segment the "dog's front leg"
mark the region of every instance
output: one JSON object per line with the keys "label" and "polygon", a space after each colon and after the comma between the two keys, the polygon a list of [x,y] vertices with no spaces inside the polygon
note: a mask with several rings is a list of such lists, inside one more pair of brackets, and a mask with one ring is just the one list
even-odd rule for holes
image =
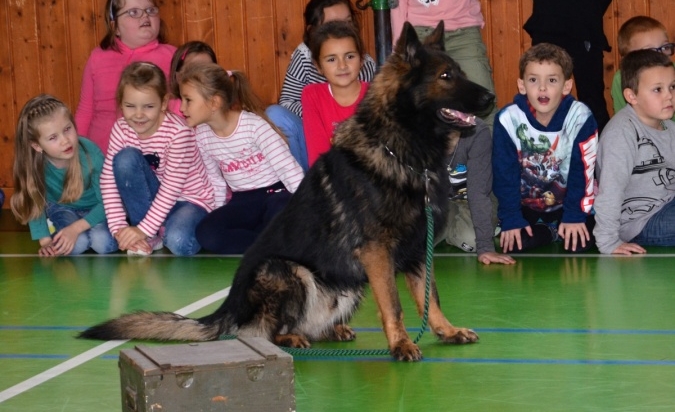
{"label": "dog's front leg", "polygon": [[[431,329],[439,339],[447,343],[474,343],[479,339],[477,334],[472,330],[464,328],[456,328],[450,323],[440,309],[439,299],[432,266],[431,272],[429,306],[428,318]],[[417,305],[418,313],[423,317],[426,289],[426,267],[422,266],[419,273],[406,273],[406,283]]]}
{"label": "dog's front leg", "polygon": [[362,249],[360,255],[360,260],[364,268],[377,304],[383,327],[388,343],[391,355],[398,360],[413,361],[421,360],[422,356],[418,346],[412,342],[407,333],[403,321],[403,314],[398,293],[396,286],[394,269],[392,256],[385,246],[375,242],[371,242]]}

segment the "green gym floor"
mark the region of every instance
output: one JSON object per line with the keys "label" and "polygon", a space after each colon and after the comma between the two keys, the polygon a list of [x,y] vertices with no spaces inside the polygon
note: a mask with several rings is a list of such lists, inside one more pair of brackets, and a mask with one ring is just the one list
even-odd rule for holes
{"label": "green gym floor", "polygon": [[[480,336],[480,343],[465,346],[441,345],[427,332],[419,342],[425,359],[418,363],[397,363],[386,357],[296,357],[294,361],[297,410],[302,412],[357,411],[675,411],[675,287],[673,267],[675,248],[653,248],[642,257],[568,256],[556,245],[547,250],[518,257],[515,266],[483,266],[472,256],[446,246],[438,246],[435,255],[436,276],[443,310],[454,325],[472,327]],[[118,362],[119,349],[134,347],[135,342],[100,342],[75,339],[75,334],[89,325],[136,309],[174,311],[197,316],[207,314],[218,306],[232,280],[239,258],[201,255],[189,258],[172,257],[167,251],[145,258],[116,255],[40,259],[27,231],[14,223],[8,210],[0,212],[0,411],[119,411],[121,407]],[[351,343],[315,344],[316,348],[379,349],[387,346],[370,294],[352,322],[358,337]],[[416,337],[421,323],[405,290],[401,292],[410,337]]]}

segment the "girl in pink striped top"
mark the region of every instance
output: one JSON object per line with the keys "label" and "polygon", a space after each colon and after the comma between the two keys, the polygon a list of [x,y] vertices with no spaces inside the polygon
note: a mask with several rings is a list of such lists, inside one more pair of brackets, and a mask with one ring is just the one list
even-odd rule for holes
{"label": "girl in pink striped top", "polygon": [[166,111],[168,99],[166,80],[163,71],[153,63],[137,62],[130,65],[124,70],[117,91],[116,100],[124,116],[116,121],[111,133],[110,142],[101,177],[101,192],[110,230],[117,240],[120,248],[131,254],[149,254],[165,245],[176,255],[194,255],[201,247],[195,237],[195,227],[214,207],[214,193],[197,149],[193,130],[182,122],[178,116]]}
{"label": "girl in pink striped top", "polygon": [[[229,73],[216,64],[188,64],[181,73],[179,84],[182,101],[181,109],[188,125],[196,127],[197,144],[216,195],[216,204],[220,207],[211,213],[198,226],[196,232],[197,239],[206,250],[226,254],[241,254],[248,248],[271,220],[286,204],[304,176],[303,170],[292,155],[284,138],[266,119],[257,114],[237,108],[247,106],[236,100],[242,83],[242,73]],[[228,189],[233,193],[231,199],[226,200]],[[253,94],[250,90],[243,94]]]}

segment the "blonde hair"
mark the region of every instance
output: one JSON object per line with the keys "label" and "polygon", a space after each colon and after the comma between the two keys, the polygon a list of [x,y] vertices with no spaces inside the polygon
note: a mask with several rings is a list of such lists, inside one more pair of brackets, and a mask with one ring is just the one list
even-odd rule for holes
{"label": "blonde hair", "polygon": [[265,115],[265,107],[261,100],[254,92],[245,74],[238,71],[227,71],[215,63],[190,63],[182,70],[179,84],[191,84],[197,88],[201,96],[208,100],[215,96],[221,97],[223,104],[222,110],[225,114],[228,110],[242,110],[254,113],[262,118],[288,143],[287,138],[271,120]]}
{"label": "blonde hair", "polygon": [[126,86],[130,86],[137,90],[149,89],[157,93],[162,101],[167,97],[167,85],[166,78],[163,71],[155,64],[148,62],[135,62],[130,64],[123,70],[116,92],[116,103],[118,108],[121,107],[124,97],[124,93]]}
{"label": "blonde hair", "polygon": [[635,35],[656,30],[662,31],[667,34],[665,26],[657,20],[648,16],[634,16],[622,24],[618,32],[617,39],[618,48],[620,56],[626,56],[630,51],[630,44],[631,40]]}
{"label": "blonde hair", "polygon": [[[51,95],[41,94],[28,101],[21,110],[16,130],[15,143],[15,158],[13,167],[14,183],[14,193],[10,202],[12,211],[18,221],[24,224],[39,217],[45,210],[46,202],[44,168],[47,160],[45,155],[33,148],[31,144],[38,144],[40,136],[38,128],[40,124],[60,112],[67,116],[75,128],[74,116],[65,104]],[[78,146],[73,148],[77,153],[68,163],[60,203],[71,203],[76,201],[81,197],[84,190],[84,184]],[[92,168],[91,160],[88,167]]]}

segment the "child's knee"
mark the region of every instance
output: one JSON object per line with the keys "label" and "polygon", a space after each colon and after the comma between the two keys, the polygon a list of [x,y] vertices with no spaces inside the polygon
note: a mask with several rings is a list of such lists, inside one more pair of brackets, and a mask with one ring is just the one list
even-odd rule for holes
{"label": "child's knee", "polygon": [[114,252],[118,250],[118,246],[116,241],[114,237],[110,233],[106,225],[98,225],[91,229],[90,228],[91,249],[100,254],[108,254]]}
{"label": "child's knee", "polygon": [[89,249],[90,245],[89,238],[86,232],[82,232],[78,237],[69,255],[79,255],[83,253]]}
{"label": "child's knee", "polygon": [[190,256],[196,254],[201,248],[201,246],[197,240],[194,231],[184,230],[171,230],[167,228],[163,242],[166,247],[170,250],[172,254],[179,256]]}
{"label": "child's knee", "polygon": [[137,173],[136,166],[140,160],[143,160],[143,156],[141,151],[139,149],[131,147],[126,147],[122,149],[113,157],[112,164],[113,169],[117,171],[126,171],[130,172]]}

